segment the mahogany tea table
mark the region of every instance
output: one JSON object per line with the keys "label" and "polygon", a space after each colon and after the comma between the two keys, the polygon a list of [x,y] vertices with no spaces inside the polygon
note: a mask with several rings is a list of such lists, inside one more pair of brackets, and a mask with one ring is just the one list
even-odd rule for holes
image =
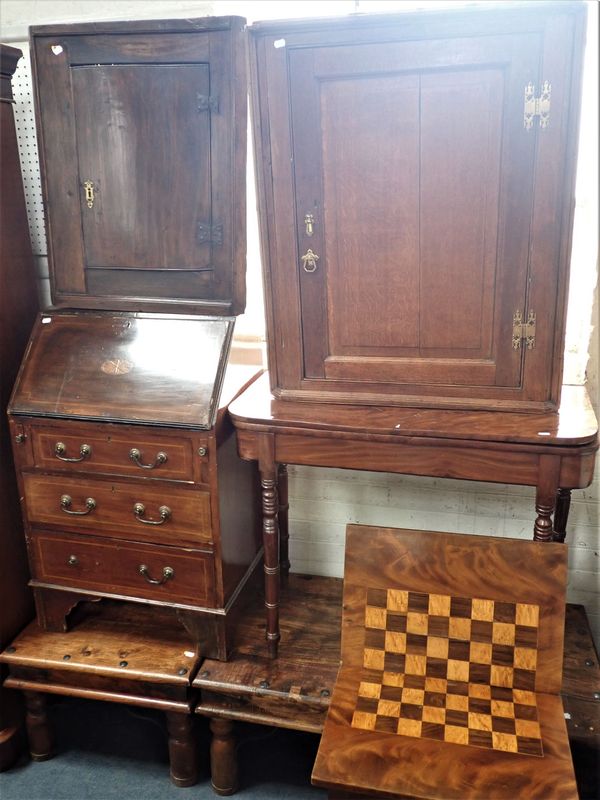
{"label": "mahogany tea table", "polygon": [[332,404],[273,399],[267,374],[263,375],[230,405],[229,411],[236,429],[240,457],[258,462],[262,491],[262,528],[264,545],[265,601],[267,623],[266,636],[270,656],[276,657],[280,638],[279,621],[280,572],[284,580],[289,570],[287,516],[287,464],[354,469],[531,486],[536,486],[533,538],[541,542],[565,540],[571,490],[588,486],[592,480],[598,443],[598,424],[584,386],[563,385],[559,412],[523,413],[500,411],[457,410]]}

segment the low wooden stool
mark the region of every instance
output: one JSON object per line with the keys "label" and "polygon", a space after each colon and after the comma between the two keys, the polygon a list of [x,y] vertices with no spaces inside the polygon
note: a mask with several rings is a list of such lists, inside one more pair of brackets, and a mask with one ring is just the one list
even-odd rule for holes
{"label": "low wooden stool", "polygon": [[567,555],[564,545],[430,532],[349,526],[347,534],[342,627],[342,660],[312,777],[314,783],[342,793],[351,791],[372,796],[462,800],[512,800],[516,797],[574,798],[578,796],[560,692],[562,672]]}
{"label": "low wooden stool", "polygon": [[58,694],[159,709],[165,712],[167,722],[171,781],[181,787],[194,785],[198,776],[198,756],[192,728],[195,694],[190,684],[201,661],[189,637],[169,610],[135,604],[103,603],[86,603],[78,611],[80,618],[67,633],[43,631],[34,620],[0,656],[0,661],[8,665],[9,674],[4,686],[23,691],[26,704],[26,724],[32,760],[43,761],[53,756],[53,739],[46,711],[46,694]]}
{"label": "low wooden stool", "polygon": [[282,589],[282,640],[284,644],[277,659],[271,659],[266,652],[261,632],[264,626],[264,599],[260,591],[239,620],[234,636],[232,652],[228,663],[213,659],[204,661],[192,685],[202,693],[195,713],[209,717],[212,734],[211,751],[212,787],[217,794],[230,795],[236,791],[238,784],[236,745],[233,727],[235,721],[248,722],[320,734],[329,705],[331,692],[339,666],[342,583],[340,579],[298,575],[289,575],[289,582]]}

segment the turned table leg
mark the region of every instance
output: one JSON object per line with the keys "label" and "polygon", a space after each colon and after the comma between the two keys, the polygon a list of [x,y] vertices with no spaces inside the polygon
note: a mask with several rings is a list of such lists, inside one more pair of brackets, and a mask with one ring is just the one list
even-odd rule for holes
{"label": "turned table leg", "polygon": [[212,734],[210,749],[211,781],[213,790],[220,795],[226,796],[234,794],[238,787],[238,770],[234,729],[234,723],[230,720],[214,718],[209,721]]}
{"label": "turned table leg", "polygon": [[553,537],[555,541],[564,542],[566,537],[567,522],[570,508],[571,498],[571,489],[559,488],[556,499],[556,506],[554,518],[554,522]]}
{"label": "turned table leg", "polygon": [[185,787],[194,785],[198,778],[198,760],[196,743],[193,734],[193,720],[191,715],[166,711],[170,765],[170,778],[177,787]]}
{"label": "turned table leg", "polygon": [[45,695],[41,692],[25,691],[24,694],[26,710],[25,720],[31,758],[35,761],[44,761],[53,757],[53,737],[47,715]]}
{"label": "turned table leg", "polygon": [[266,636],[269,657],[276,658],[278,650],[278,643],[280,639],[279,620],[280,578],[277,478],[278,473],[274,458],[274,440],[271,434],[262,437],[259,446],[259,469],[261,481],[262,499],[262,528],[264,551],[265,597],[266,621],[267,619]]}
{"label": "turned table leg", "polygon": [[539,459],[539,477],[536,489],[536,511],[537,515],[534,525],[534,540],[541,541],[553,541],[553,527],[552,516],[556,500],[560,468],[560,457],[548,455],[541,455]]}
{"label": "turned table leg", "polygon": [[288,514],[289,509],[288,494],[288,473],[286,464],[280,464],[278,470],[278,516],[280,547],[280,556],[281,578],[282,583],[287,583],[290,568],[289,553],[289,537]]}

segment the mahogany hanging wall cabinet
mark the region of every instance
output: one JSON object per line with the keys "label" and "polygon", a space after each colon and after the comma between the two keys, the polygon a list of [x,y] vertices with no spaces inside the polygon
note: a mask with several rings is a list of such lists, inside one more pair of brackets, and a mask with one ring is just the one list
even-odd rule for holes
{"label": "mahogany hanging wall cabinet", "polygon": [[46,26],[30,29],[38,126],[48,229],[53,301],[57,306],[184,311],[225,315],[242,313],[245,303],[245,190],[247,106],[245,20],[236,16],[208,19]]}
{"label": "mahogany hanging wall cabinet", "polygon": [[516,410],[550,410],[557,407],[562,377],[566,292],[569,266],[585,8],[582,3],[507,4],[503,7],[262,23],[252,26],[253,107],[272,389],[276,397],[320,401]]}

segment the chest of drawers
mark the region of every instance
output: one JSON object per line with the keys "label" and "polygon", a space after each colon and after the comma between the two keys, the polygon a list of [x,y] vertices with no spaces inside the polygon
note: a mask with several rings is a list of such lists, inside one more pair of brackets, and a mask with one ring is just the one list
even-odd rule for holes
{"label": "chest of drawers", "polygon": [[66,616],[81,599],[108,598],[172,606],[179,619],[194,635],[202,653],[227,658],[227,628],[260,559],[256,468],[238,458],[233,430],[226,413],[228,403],[258,374],[254,368],[227,366],[232,320],[122,313],[62,312],[39,317],[10,404],[10,423],[39,622],[48,630],[66,629]]}

